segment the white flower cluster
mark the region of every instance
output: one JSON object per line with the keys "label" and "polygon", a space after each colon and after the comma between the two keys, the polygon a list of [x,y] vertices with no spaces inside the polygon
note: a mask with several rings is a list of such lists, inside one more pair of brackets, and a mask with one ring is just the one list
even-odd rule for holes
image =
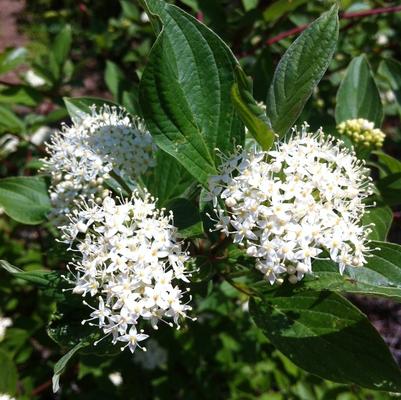
{"label": "white flower cluster", "polygon": [[354,119],[347,120],[341,123],[337,127],[338,131],[340,134],[348,136],[356,145],[360,145],[366,148],[381,148],[385,139],[385,134],[379,129],[374,127],[374,123],[362,118]]}
{"label": "white flower cluster", "polygon": [[61,132],[56,133],[47,145],[49,156],[45,161],[44,170],[51,175],[52,182],[50,193],[53,209],[49,217],[56,226],[68,221],[66,216],[77,202],[83,197],[87,199],[92,198],[99,202],[109,193],[104,188],[103,184],[108,175],[112,171],[121,176],[137,177],[147,172],[149,168],[154,166],[156,160],[151,156],[155,148],[150,133],[146,131],[143,122],[139,119],[130,118],[123,109],[105,105],[98,110],[93,106],[90,114],[83,114],[79,121],[74,121],[71,127],[64,126]]}
{"label": "white flower cluster", "polygon": [[1,317],[0,315],[0,342],[4,339],[6,332],[7,328],[11,326],[12,326],[12,320],[9,318]]}
{"label": "white flower cluster", "polygon": [[171,224],[172,214],[166,216],[162,210],[157,210],[153,198],[148,194],[141,195],[136,190],[130,200],[117,202],[107,195],[100,206],[92,200],[72,212],[70,224],[62,227],[63,239],[70,243],[70,249],[73,242],[77,241],[76,250],[83,256],[71,264],[76,269],[76,278],[74,292],[84,296],[88,294],[96,299],[98,304],[93,309],[90,320],[98,320],[98,325],[107,336],[112,335],[113,345],[119,341],[127,343],[121,349],[128,347],[133,353],[137,345],[141,348],[140,342],[149,336],[137,327],[141,320],[148,320],[153,328],[157,329],[158,322],[162,321],[173,327],[172,320],[179,328],[179,319],[187,316],[186,312],[192,308],[184,302],[184,297],[189,289],[182,291],[178,285],[180,281],[188,282],[189,273],[184,264],[189,258],[176,237],[176,228]]}
{"label": "white flower cluster", "polygon": [[0,394],[0,400],[15,400],[15,398],[8,394]]}
{"label": "white flower cluster", "polygon": [[[209,182],[210,192],[218,219],[216,223],[216,229],[233,236],[233,242],[244,246],[249,256],[256,258],[256,266],[270,283],[283,282],[283,277],[287,275],[290,282],[295,283],[307,273],[312,273],[312,260],[325,250],[329,252],[330,258],[339,264],[340,272],[347,266],[362,266],[365,262],[367,235],[371,229],[361,226],[360,222],[365,210],[364,199],[372,193],[372,186],[367,176],[368,172],[352,153],[334,142],[332,138],[325,138],[320,130],[316,134],[308,133],[306,123],[301,132],[296,134],[289,142],[279,144],[276,150],[267,152],[256,150],[244,151],[223,163],[220,168],[220,175],[212,177]],[[220,198],[224,200],[225,208],[219,202]]]}

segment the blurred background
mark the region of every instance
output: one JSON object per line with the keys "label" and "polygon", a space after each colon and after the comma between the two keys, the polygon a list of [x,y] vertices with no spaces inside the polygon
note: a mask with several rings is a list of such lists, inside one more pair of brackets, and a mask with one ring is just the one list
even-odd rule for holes
{"label": "blurred background", "polygon": [[[34,287],[0,271],[0,317],[11,319],[8,324],[0,325],[0,387],[16,382],[20,399],[280,399],[325,400],[388,399],[390,395],[324,381],[300,370],[274,348],[249,319],[246,298],[225,284],[194,284],[198,322],[178,332],[161,329],[148,346],[148,353],[120,354],[113,358],[100,358],[90,354],[80,357],[61,379],[62,389],[56,396],[51,393],[51,377],[54,364],[63,352],[46,334],[47,323],[56,305]],[[148,19],[136,0],[0,0],[0,177],[37,174],[45,150],[44,143],[55,129],[68,120],[62,97],[91,96],[112,99],[130,110],[137,109],[137,87],[155,37]],[[309,121],[313,128],[324,126],[328,133],[335,130],[334,111],[336,90],[352,57],[365,54],[372,68],[384,104],[385,118],[382,130],[386,133],[385,152],[400,159],[401,56],[401,5],[395,1],[362,1],[342,0],[340,38],[337,51],[328,71],[299,119]],[[280,58],[302,28],[330,7],[331,1],[279,0],[182,0],[175,3],[209,26],[227,42],[247,72],[254,80],[254,96],[259,101],[264,101],[275,68]],[[50,231],[41,227],[29,227],[13,221],[0,211],[0,257],[26,270],[64,268],[66,258],[63,247],[56,242]],[[353,301],[365,312],[388,344],[397,361],[401,364],[401,305],[385,300],[352,297]],[[389,240],[401,243],[401,212],[396,209]]]}

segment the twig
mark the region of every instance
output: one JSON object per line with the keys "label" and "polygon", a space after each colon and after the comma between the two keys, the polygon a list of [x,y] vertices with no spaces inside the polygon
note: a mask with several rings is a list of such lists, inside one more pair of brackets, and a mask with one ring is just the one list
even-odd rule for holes
{"label": "twig", "polygon": [[[362,11],[358,12],[344,13],[339,17],[345,20],[362,18],[374,15],[401,12],[401,6],[395,6],[393,7],[386,7],[369,10]],[[301,32],[307,28],[310,24],[304,24],[299,26],[283,32],[269,39],[264,43],[267,45],[271,45],[282,40],[283,39],[297,34]],[[349,29],[350,24],[345,27]]]}
{"label": "twig", "polygon": [[43,383],[32,390],[31,395],[32,396],[36,396],[47,390],[52,384],[52,380],[50,378],[49,380]]}

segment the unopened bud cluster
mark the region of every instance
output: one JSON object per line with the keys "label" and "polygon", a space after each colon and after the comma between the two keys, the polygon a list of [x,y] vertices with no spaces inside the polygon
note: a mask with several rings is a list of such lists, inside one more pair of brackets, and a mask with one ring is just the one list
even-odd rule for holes
{"label": "unopened bud cluster", "polygon": [[67,221],[66,216],[81,198],[93,199],[99,203],[108,195],[108,191],[105,187],[104,182],[112,171],[121,176],[137,177],[143,174],[156,163],[152,153],[155,149],[151,135],[146,130],[142,121],[131,117],[122,109],[105,105],[98,110],[93,106],[90,114],[83,114],[81,119],[73,122],[72,127],[64,126],[62,130],[54,135],[47,145],[48,157],[45,161],[44,171],[51,174],[51,182],[50,195],[53,207],[49,217],[53,222],[57,226]]}
{"label": "unopened bud cluster", "polygon": [[357,145],[372,149],[380,149],[383,145],[385,138],[385,134],[379,129],[374,127],[374,123],[369,121],[365,119],[360,118],[358,119],[351,119],[340,123],[337,127],[338,132],[342,135],[346,135]]}
{"label": "unopened bud cluster", "polygon": [[337,144],[330,138],[325,138],[323,132],[309,133],[305,124],[300,133],[296,133],[289,142],[279,144],[274,151],[242,150],[232,158],[224,160],[218,175],[209,180],[210,196],[213,201],[217,217],[215,227],[233,238],[234,242],[245,248],[248,255],[256,259],[256,268],[260,270],[271,284],[275,282],[281,283],[286,276],[290,282],[295,283],[308,273],[312,273],[312,260],[323,256],[323,251],[327,252],[330,258],[338,264],[341,274],[346,266],[362,266],[365,262],[366,245],[369,228],[362,226],[361,219],[365,212],[364,199],[372,193],[372,185],[367,177],[368,171],[353,153]]}
{"label": "unopened bud cluster", "polygon": [[191,308],[183,299],[190,300],[187,289],[182,290],[178,283],[187,282],[189,274],[184,264],[189,258],[176,237],[176,229],[172,224],[172,214],[166,215],[163,210],[157,210],[154,200],[150,195],[135,192],[130,200],[115,200],[108,195],[99,206],[93,200],[72,211],[70,223],[62,228],[63,239],[72,246],[79,257],[70,264],[70,268],[75,270],[76,277],[73,292],[91,298],[87,305],[93,309],[88,321],[97,321],[96,325],[108,336],[112,336],[112,343],[123,342],[122,350],[128,347],[133,353],[137,346],[144,349],[139,342],[149,337],[143,331],[145,320],[156,330],[159,322],[178,327],[180,319],[187,317],[187,313]]}

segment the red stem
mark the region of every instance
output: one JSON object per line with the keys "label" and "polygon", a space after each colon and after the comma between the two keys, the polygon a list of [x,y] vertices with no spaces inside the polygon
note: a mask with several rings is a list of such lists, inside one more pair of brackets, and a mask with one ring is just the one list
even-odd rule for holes
{"label": "red stem", "polygon": [[[369,16],[381,14],[401,12],[401,6],[393,6],[395,7],[379,8],[375,9],[349,13],[344,13],[339,17],[342,19],[346,19],[363,18]],[[269,39],[265,42],[267,45],[271,45],[287,37],[292,36],[301,32],[307,28],[310,24],[304,24],[297,27],[291,29],[287,31],[281,33]]]}

